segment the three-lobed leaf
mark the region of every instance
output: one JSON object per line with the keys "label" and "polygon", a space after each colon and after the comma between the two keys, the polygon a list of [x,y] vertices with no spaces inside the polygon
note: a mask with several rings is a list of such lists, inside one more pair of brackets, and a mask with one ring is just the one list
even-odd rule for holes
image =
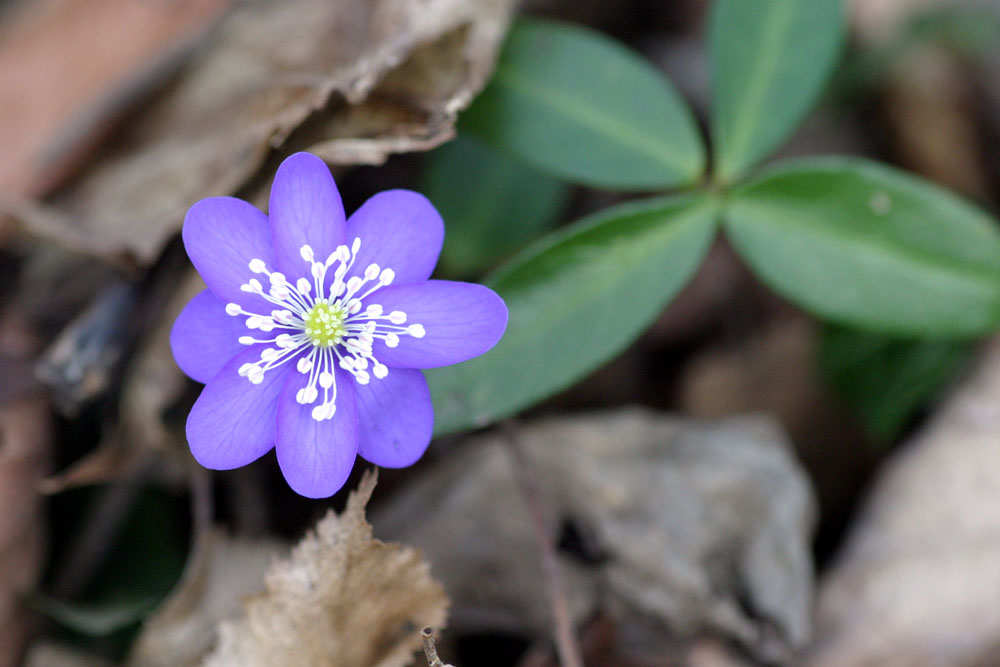
{"label": "three-lobed leaf", "polygon": [[713,72],[713,96],[711,124],[716,172],[726,181],[738,175],[764,157],[791,133],[812,105],[829,77],[843,41],[844,23],[842,0],[716,0],[710,20],[710,53]]}
{"label": "three-lobed leaf", "polygon": [[902,335],[942,338],[974,336],[994,331],[1000,323],[1000,232],[990,216],[939,187],[885,166],[853,158],[822,158],[794,162],[765,173],[732,193],[726,215],[726,230],[733,244],[757,275],[778,293],[819,316],[866,329]]}
{"label": "three-lobed leaf", "polygon": [[647,190],[694,184],[702,175],[705,162],[704,147],[690,110],[665,77],[639,56],[614,40],[588,29],[546,20],[522,19],[512,28],[492,81],[462,118],[462,127],[488,143],[540,169],[574,182],[609,189]]}
{"label": "three-lobed leaf", "polygon": [[640,334],[699,268],[716,230],[716,205],[704,195],[653,198],[610,208],[535,245],[486,282],[504,298],[511,312],[507,332],[496,347],[481,357],[455,366],[427,371],[434,400],[438,434],[492,423],[563,389],[621,351]]}

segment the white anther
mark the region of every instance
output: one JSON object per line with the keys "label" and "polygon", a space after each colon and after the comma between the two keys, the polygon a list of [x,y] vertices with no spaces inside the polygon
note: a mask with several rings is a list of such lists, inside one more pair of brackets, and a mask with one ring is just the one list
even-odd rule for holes
{"label": "white anther", "polygon": [[276,358],[279,354],[279,350],[272,348],[266,348],[261,351],[260,357],[262,361],[269,362]]}
{"label": "white anther", "polygon": [[362,282],[361,279],[355,276],[351,278],[347,281],[347,289],[352,292],[355,292],[360,286]]}
{"label": "white anther", "polygon": [[259,259],[252,259],[249,263],[249,267],[252,272],[258,274],[262,273],[266,271],[266,265],[263,260]]}
{"label": "white anther", "polygon": [[336,250],[330,254],[325,261],[325,266],[330,267],[334,262],[338,261],[339,257],[338,253]]}
{"label": "white anther", "polygon": [[304,295],[310,293],[312,286],[311,282],[304,278],[299,278],[296,283],[296,287],[299,293]]}
{"label": "white anther", "polygon": [[376,317],[380,316],[383,312],[383,307],[378,304],[372,304],[366,307],[365,315],[369,317]]}
{"label": "white anther", "polygon": [[362,304],[360,300],[355,299],[349,302],[348,309],[348,313],[353,315],[358,313],[361,309]]}
{"label": "white anther", "polygon": [[384,286],[392,283],[395,277],[395,273],[392,269],[386,268],[382,272],[379,278],[380,284]]}
{"label": "white anther", "polygon": [[385,341],[386,346],[390,348],[394,348],[398,346],[399,342],[399,336],[393,333],[388,333],[390,334],[386,334]]}
{"label": "white anther", "polygon": [[407,317],[405,313],[397,310],[390,313],[388,317],[391,323],[399,325],[405,322]]}
{"label": "white anther", "polygon": [[269,317],[260,317],[259,327],[261,331],[270,332],[275,326],[274,320]]}
{"label": "white anther", "polygon": [[248,281],[248,285],[249,285],[252,292],[258,294],[263,294],[263,289],[262,285],[259,280],[253,278]]}
{"label": "white anther", "polygon": [[379,276],[380,271],[380,267],[376,264],[372,262],[365,270],[364,275],[366,280],[373,280]]}
{"label": "white anther", "polygon": [[262,368],[256,364],[252,364],[248,370],[247,375],[248,379],[254,384],[259,384],[263,381],[264,372]]}
{"label": "white anther", "polygon": [[225,308],[227,314],[231,316],[236,316],[241,314],[242,310],[241,305],[234,303],[228,303]]}
{"label": "white anther", "polygon": [[311,266],[311,275],[315,278],[319,278],[322,276],[325,269],[324,265],[315,261]]}
{"label": "white anther", "polygon": [[340,261],[345,262],[349,262],[351,255],[349,248],[345,245],[339,245],[336,250],[337,257]]}
{"label": "white anther", "polygon": [[424,328],[421,324],[412,324],[407,327],[407,333],[415,338],[422,338],[425,336],[426,332]]}
{"label": "white anther", "polygon": [[355,238],[352,244],[351,249],[351,253],[356,256],[361,246],[361,238]]}
{"label": "white anther", "polygon": [[310,372],[313,366],[313,363],[311,359],[307,357],[303,357],[298,360],[297,365],[297,369],[301,374],[305,374]]}
{"label": "white anther", "polygon": [[370,376],[368,372],[363,370],[359,370],[355,375],[356,380],[359,384],[364,385],[369,384],[370,380]]}
{"label": "white anther", "polygon": [[339,362],[339,366],[345,370],[350,371],[354,369],[354,361],[353,357],[342,357]]}
{"label": "white anther", "polygon": [[312,263],[314,260],[314,252],[312,247],[309,244],[301,246],[300,251],[300,255],[304,261]]}
{"label": "white anther", "polygon": [[320,421],[332,419],[336,411],[336,404],[331,402],[314,407],[312,411],[312,415],[313,419]]}
{"label": "white anther", "polygon": [[334,376],[330,373],[326,371],[319,374],[319,383],[322,388],[327,389],[331,388],[334,383]]}
{"label": "white anther", "polygon": [[376,378],[382,379],[386,377],[388,373],[388,368],[383,364],[376,362],[373,367],[373,373]]}
{"label": "white anther", "polygon": [[247,318],[245,322],[246,327],[250,329],[255,329],[259,328],[262,318],[259,316],[255,315]]}
{"label": "white anther", "polygon": [[240,336],[238,342],[242,345],[251,345],[255,343],[255,339],[251,336]]}
{"label": "white anther", "polygon": [[294,316],[292,312],[286,309],[272,311],[271,316],[274,320],[281,324],[290,324],[293,320]]}
{"label": "white anther", "polygon": [[285,349],[289,349],[297,347],[297,343],[293,340],[291,335],[286,333],[282,333],[277,336],[275,340],[276,345],[280,348]]}
{"label": "white anther", "polygon": [[335,298],[340,296],[344,294],[346,287],[344,283],[338,281],[333,287],[331,296]]}
{"label": "white anther", "polygon": [[276,300],[280,301],[284,301],[291,295],[287,285],[272,285],[269,291],[270,296]]}
{"label": "white anther", "polygon": [[269,275],[270,284],[275,285],[283,285],[287,283],[285,275],[279,272],[274,272]]}
{"label": "white anther", "polygon": [[309,404],[315,401],[318,396],[318,392],[314,386],[308,386],[299,390],[296,394],[296,401],[301,404]]}
{"label": "white anther", "polygon": [[250,370],[254,365],[250,363],[245,363],[238,369],[238,374],[242,377],[246,377]]}
{"label": "white anther", "polygon": [[356,359],[355,364],[355,368],[359,370],[366,370],[368,366],[368,360],[364,357]]}

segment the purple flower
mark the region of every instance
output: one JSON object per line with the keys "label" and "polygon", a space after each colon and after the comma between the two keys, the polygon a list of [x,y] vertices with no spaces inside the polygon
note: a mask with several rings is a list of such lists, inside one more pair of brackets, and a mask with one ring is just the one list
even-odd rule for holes
{"label": "purple flower", "polygon": [[329,497],[345,483],[357,455],[382,467],[405,467],[419,459],[429,444],[433,428],[433,410],[428,386],[420,370],[457,363],[482,354],[495,345],[506,327],[507,309],[500,297],[483,285],[428,279],[440,253],[445,228],[439,214],[421,194],[403,190],[385,191],[371,198],[346,221],[340,196],[327,166],[314,155],[299,152],[282,162],[270,193],[270,218],[245,201],[223,196],[201,200],[187,212],[182,235],[189,257],[208,286],[183,309],[170,335],[177,365],[191,378],[207,384],[188,416],[187,435],[194,458],[205,467],[222,470],[245,466],[275,447],[282,473],[295,492],[308,497]]}

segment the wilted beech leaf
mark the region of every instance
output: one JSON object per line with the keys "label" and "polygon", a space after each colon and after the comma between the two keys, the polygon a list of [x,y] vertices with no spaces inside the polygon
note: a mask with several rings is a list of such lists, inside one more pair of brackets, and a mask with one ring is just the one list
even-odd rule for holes
{"label": "wilted beech leaf", "polygon": [[276,563],[265,577],[266,591],[246,602],[244,618],[220,624],[218,646],[204,663],[204,667],[311,667],[331,664],[340,667],[395,667],[410,663],[412,654],[421,647],[420,628],[445,624],[448,601],[441,585],[430,576],[429,567],[415,548],[373,540],[371,527],[363,513],[376,483],[376,474],[366,473],[341,516],[331,512],[294,549],[290,558]]}

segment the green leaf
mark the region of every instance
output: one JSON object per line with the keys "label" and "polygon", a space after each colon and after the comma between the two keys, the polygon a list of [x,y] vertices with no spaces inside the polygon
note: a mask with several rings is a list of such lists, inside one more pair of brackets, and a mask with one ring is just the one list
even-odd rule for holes
{"label": "green leaf", "polygon": [[461,276],[480,275],[488,267],[534,240],[552,227],[567,201],[569,190],[565,184],[503,156],[464,135],[432,152],[426,166],[422,190],[442,214],[447,226],[447,232],[439,266],[448,274]]}
{"label": "green leaf", "polygon": [[455,366],[427,371],[435,406],[438,433],[485,425],[526,407],[566,387],[612,357],[634,340],[686,283],[702,262],[716,230],[716,205],[703,196],[680,196],[645,200],[608,209],[535,245],[486,282],[505,299],[511,314],[507,330],[497,347],[483,356]]}
{"label": "green leaf", "polygon": [[512,29],[491,83],[461,119],[461,126],[491,145],[555,175],[574,182],[611,189],[660,189],[694,183],[704,173],[704,148],[690,110],[661,72],[621,44],[588,29],[551,21],[521,20]]}
{"label": "green leaf", "polygon": [[1000,233],[993,218],[939,187],[887,167],[859,159],[829,158],[797,161],[770,172],[733,193],[726,217],[727,234],[740,254],[763,281],[785,297],[816,315],[862,328],[905,336],[944,338],[988,334],[1000,325]]}
{"label": "green leaf", "polygon": [[935,399],[946,385],[951,382],[969,360],[972,351],[969,343],[952,341],[904,340],[837,326],[829,326],[824,329],[819,348],[819,366],[833,390],[860,415],[870,435],[877,441],[889,442],[896,436],[914,414]]}
{"label": "green leaf", "polygon": [[844,20],[841,0],[718,0],[714,6],[710,24],[710,49],[713,72],[712,134],[717,174],[728,181],[763,158],[786,138],[810,109],[832,71],[843,41]]}

